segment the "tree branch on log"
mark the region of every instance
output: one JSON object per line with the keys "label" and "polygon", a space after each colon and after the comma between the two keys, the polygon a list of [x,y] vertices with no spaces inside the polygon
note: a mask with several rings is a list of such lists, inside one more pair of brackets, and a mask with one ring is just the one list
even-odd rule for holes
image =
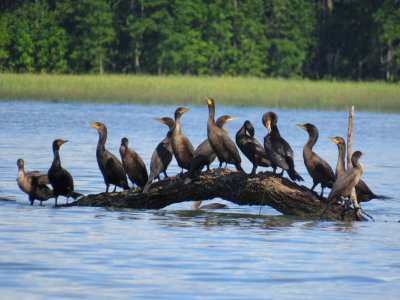
{"label": "tree branch on log", "polygon": [[[326,206],[326,198],[321,198],[307,187],[299,185],[287,179],[275,175],[271,172],[260,172],[256,175],[250,175],[232,170],[214,169],[210,172],[203,172],[189,183],[185,185],[186,173],[182,176],[178,175],[153,183],[147,194],[143,194],[141,188],[134,189],[131,194],[126,191],[111,193],[90,194],[64,206],[89,206],[144,209],[160,209],[172,204],[187,201],[212,199],[218,197],[240,205],[267,205],[286,215],[292,215],[304,218],[318,219]],[[345,212],[342,204],[334,204],[326,214],[326,218],[332,220],[356,220],[356,214],[353,208],[347,208]]]}

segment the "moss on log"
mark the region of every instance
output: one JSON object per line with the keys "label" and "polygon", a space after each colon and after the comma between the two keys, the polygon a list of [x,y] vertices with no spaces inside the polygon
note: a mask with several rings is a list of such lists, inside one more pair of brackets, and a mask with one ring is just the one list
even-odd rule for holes
{"label": "moss on log", "polygon": [[[185,185],[186,175],[181,176],[177,175],[153,183],[147,194],[141,193],[141,188],[134,189],[130,194],[126,191],[111,193],[104,193],[87,195],[65,206],[90,206],[124,208],[143,209],[160,209],[172,204],[187,201],[212,199],[218,197],[240,205],[267,205],[286,215],[298,216],[303,218],[318,219],[326,206],[326,198],[321,198],[307,187],[299,185],[283,177],[274,176],[272,172],[260,172],[256,175],[250,175],[235,171],[219,169],[214,169],[210,172],[202,172],[202,174]],[[356,220],[355,209],[349,208],[344,212],[343,205],[333,205],[327,212],[323,219],[334,220]]]}

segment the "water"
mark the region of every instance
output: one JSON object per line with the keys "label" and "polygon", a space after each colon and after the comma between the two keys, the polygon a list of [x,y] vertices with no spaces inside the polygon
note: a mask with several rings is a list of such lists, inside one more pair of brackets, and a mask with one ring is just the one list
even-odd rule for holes
{"label": "water", "polygon": [[[374,200],[362,206],[374,217],[376,222],[334,222],[306,220],[285,216],[268,207],[251,207],[240,207],[220,199],[212,200],[229,205],[229,209],[221,211],[190,211],[191,202],[176,204],[161,210],[111,210],[100,208],[53,208],[54,200],[45,201],[43,206],[30,206],[27,195],[20,191],[16,183],[18,158],[24,158],[27,171],[36,170],[46,173],[52,162],[51,142],[57,138],[70,140],[60,150],[62,164],[74,177],[76,191],[86,194],[105,191],[105,186],[96,162],[95,152],[98,134],[86,121],[101,121],[107,125],[109,134],[106,148],[118,155],[121,137],[129,137],[131,147],[137,151],[148,165],[154,148],[165,135],[167,127],[152,118],[172,115],[176,107],[161,106],[103,105],[72,103],[0,102],[0,253],[0,299],[92,298],[97,299],[215,299],[328,298],[397,299],[400,295],[400,213],[399,198],[400,156],[399,147],[400,115],[393,115],[355,112],[353,150],[361,150],[367,154],[362,160],[365,167],[363,178],[376,193],[391,196],[390,200]],[[302,161],[302,148],[307,139],[307,133],[293,124],[311,122],[319,127],[320,137],[315,150],[334,167],[336,163],[337,146],[326,138],[330,136],[346,136],[348,112],[285,111],[278,110],[280,131],[294,149],[296,169],[306,180],[305,185],[311,186],[311,180]],[[261,124],[261,116],[267,110],[251,108],[230,108],[217,106],[217,116],[225,114],[241,118],[226,125],[232,137],[247,118],[254,124],[257,137],[261,142],[266,130]],[[183,131],[196,147],[206,136],[207,106],[194,108],[181,117]],[[174,160],[167,171],[171,176],[180,171]],[[249,172],[252,165],[242,156],[244,169]],[[66,200],[61,196],[60,203]]]}

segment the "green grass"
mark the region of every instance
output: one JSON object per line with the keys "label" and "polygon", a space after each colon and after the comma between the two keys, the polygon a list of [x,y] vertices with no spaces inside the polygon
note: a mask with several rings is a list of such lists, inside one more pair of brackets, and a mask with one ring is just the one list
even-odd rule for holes
{"label": "green grass", "polygon": [[256,78],[252,77],[208,77],[174,76],[118,75],[46,75],[24,74],[0,74],[0,100],[72,101],[100,103],[120,103],[143,104],[176,105],[204,105],[204,98],[210,96],[214,98],[219,105],[236,106],[299,109],[334,110],[346,110],[353,104],[358,111],[400,112],[400,85],[380,82],[339,82]]}

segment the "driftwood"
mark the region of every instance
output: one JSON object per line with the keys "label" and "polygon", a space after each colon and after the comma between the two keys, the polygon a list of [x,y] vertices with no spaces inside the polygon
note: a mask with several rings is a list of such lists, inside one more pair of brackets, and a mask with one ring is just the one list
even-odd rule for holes
{"label": "driftwood", "polygon": [[[90,206],[124,208],[143,209],[160,209],[172,204],[187,201],[212,199],[218,197],[240,205],[267,205],[286,215],[291,215],[311,219],[318,219],[326,206],[326,198],[321,198],[307,187],[299,185],[283,177],[274,176],[272,172],[261,172],[255,175],[250,175],[235,171],[220,169],[214,169],[210,171],[203,172],[189,183],[185,184],[186,174],[170,177],[153,183],[147,194],[141,193],[141,188],[134,189],[130,195],[127,191],[112,193],[106,193],[87,195],[65,206]],[[348,207],[345,212],[342,204],[335,204],[327,212],[324,219],[337,220],[357,220],[354,209]]]}

